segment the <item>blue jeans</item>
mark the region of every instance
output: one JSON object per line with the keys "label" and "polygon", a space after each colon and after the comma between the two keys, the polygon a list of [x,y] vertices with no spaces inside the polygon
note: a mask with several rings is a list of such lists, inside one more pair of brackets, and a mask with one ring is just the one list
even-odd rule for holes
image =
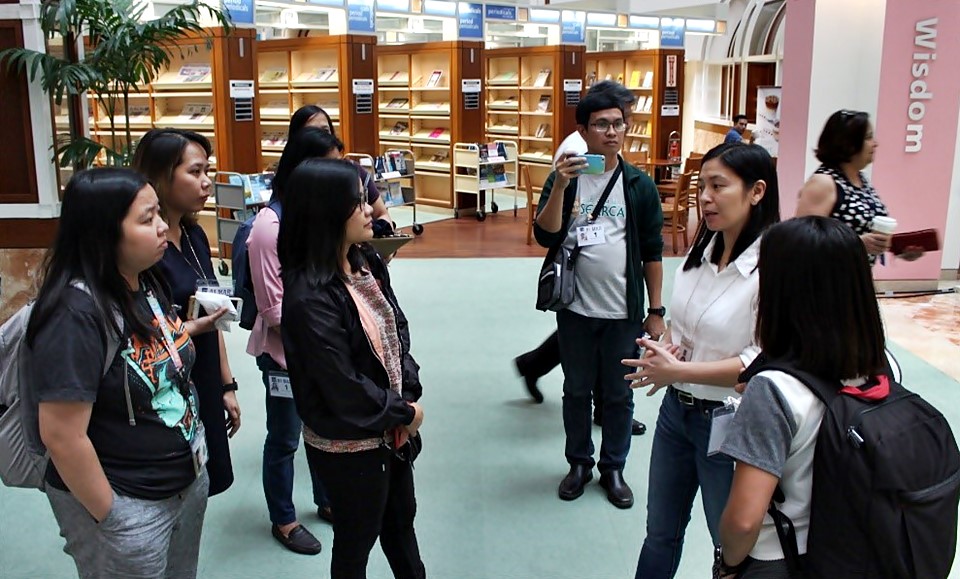
{"label": "blue jeans", "polygon": [[557,315],[561,363],[564,374],[563,397],[563,417],[566,436],[565,454],[569,464],[594,465],[594,447],[591,435],[591,402],[595,385],[602,391],[602,440],[598,466],[601,473],[624,469],[631,442],[631,424],[634,406],[633,393],[623,376],[631,370],[621,364],[621,359],[637,357],[636,339],[642,334],[642,322],[589,318],[563,309]]}
{"label": "blue jeans", "polygon": [[[268,354],[257,356],[257,363],[262,373],[265,388],[267,433],[264,445],[262,467],[262,482],[271,522],[277,525],[286,525],[297,520],[295,508],[293,504],[294,459],[302,433],[302,425],[293,399],[271,396],[269,390],[269,371],[284,371]],[[308,456],[307,461],[313,485],[313,500],[319,509],[330,505],[316,466]]]}
{"label": "blue jeans", "polygon": [[734,466],[733,460],[722,454],[707,457],[713,407],[687,406],[680,402],[674,389],[670,388],[664,395],[657,422],[651,454],[647,503],[646,535],[639,558],[636,579],[665,579],[674,577],[680,562],[686,526],[690,520],[693,503],[698,490],[702,491],[702,501],[709,530],[714,544],[719,544],[719,522],[731,488]]}

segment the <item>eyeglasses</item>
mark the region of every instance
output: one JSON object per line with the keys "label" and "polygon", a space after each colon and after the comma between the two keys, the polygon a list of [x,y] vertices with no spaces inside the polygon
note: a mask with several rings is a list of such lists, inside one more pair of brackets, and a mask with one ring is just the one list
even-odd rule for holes
{"label": "eyeglasses", "polygon": [[589,125],[593,130],[599,133],[606,133],[611,128],[613,128],[615,132],[620,133],[624,132],[628,126],[623,120],[618,120],[611,123],[606,120],[599,120]]}

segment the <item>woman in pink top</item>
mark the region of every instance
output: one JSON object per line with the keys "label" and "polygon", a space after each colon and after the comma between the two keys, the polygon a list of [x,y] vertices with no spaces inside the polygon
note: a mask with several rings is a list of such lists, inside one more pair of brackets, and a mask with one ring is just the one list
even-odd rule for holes
{"label": "woman in pink top", "polygon": [[[247,352],[256,357],[266,390],[267,433],[264,446],[262,468],[263,487],[272,525],[272,535],[289,550],[303,554],[318,554],[321,549],[320,541],[298,522],[292,498],[294,474],[294,457],[299,445],[302,426],[296,410],[286,374],[287,364],[280,336],[281,308],[283,293],[277,249],[277,239],[282,211],[285,185],[290,174],[305,158],[339,156],[340,142],[329,133],[315,128],[305,128],[292,137],[284,148],[273,183],[273,195],[271,205],[261,210],[255,219],[248,241],[248,253],[258,315],[248,342]],[[332,523],[333,513],[315,465],[308,457],[313,487],[313,496],[320,517]]]}

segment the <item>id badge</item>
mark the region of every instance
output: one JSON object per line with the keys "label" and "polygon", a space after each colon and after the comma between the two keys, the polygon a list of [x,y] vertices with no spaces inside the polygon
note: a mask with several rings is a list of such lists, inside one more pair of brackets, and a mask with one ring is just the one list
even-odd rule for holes
{"label": "id badge", "polygon": [[578,246],[584,247],[603,244],[606,242],[605,237],[605,232],[603,226],[599,224],[589,224],[587,225],[577,227],[577,238]]}
{"label": "id badge", "polygon": [[233,293],[232,288],[221,286],[217,279],[198,279],[196,283],[195,290],[197,292],[205,292],[228,296],[232,296]]}
{"label": "id badge", "polygon": [[691,361],[693,357],[694,346],[692,342],[688,339],[682,336],[680,344],[680,350],[678,353],[677,357],[680,361],[684,362]]}
{"label": "id badge", "polygon": [[268,372],[268,379],[270,395],[276,397],[293,399],[293,395],[290,381],[289,374],[285,372],[275,371]]}
{"label": "id badge", "polygon": [[197,420],[197,428],[190,443],[191,452],[193,459],[196,474],[198,477],[203,468],[208,462],[209,456],[203,424]]}
{"label": "id badge", "polygon": [[720,447],[729,433],[730,427],[737,410],[737,406],[734,402],[729,402],[723,406],[714,409],[712,413],[711,428],[707,451],[707,456],[712,456],[720,453]]}

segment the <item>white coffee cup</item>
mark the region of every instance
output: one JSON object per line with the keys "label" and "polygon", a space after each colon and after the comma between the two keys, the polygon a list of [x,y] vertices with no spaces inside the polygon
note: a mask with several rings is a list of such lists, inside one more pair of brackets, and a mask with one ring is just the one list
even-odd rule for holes
{"label": "white coffee cup", "polygon": [[891,217],[883,216],[877,216],[873,218],[871,227],[873,232],[881,233],[889,235],[893,234],[896,230],[898,224],[897,220]]}

